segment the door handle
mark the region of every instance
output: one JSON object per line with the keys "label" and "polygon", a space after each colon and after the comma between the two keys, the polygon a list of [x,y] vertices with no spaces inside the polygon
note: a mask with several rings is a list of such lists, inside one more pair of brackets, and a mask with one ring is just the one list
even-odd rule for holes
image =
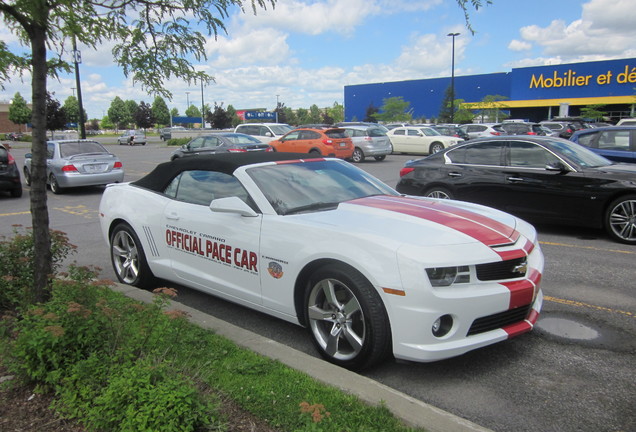
{"label": "door handle", "polygon": [[448,175],[450,177],[462,177],[462,174],[461,173],[453,172],[449,172]]}
{"label": "door handle", "polygon": [[514,182],[523,182],[524,180],[523,178],[510,176],[506,178],[507,181]]}
{"label": "door handle", "polygon": [[179,220],[180,218],[176,212],[172,212],[166,215],[166,217],[167,219],[172,220]]}

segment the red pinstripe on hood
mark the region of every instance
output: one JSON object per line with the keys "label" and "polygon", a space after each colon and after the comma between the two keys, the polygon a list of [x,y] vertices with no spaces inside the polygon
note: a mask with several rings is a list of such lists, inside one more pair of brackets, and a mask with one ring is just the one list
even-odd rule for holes
{"label": "red pinstripe on hood", "polygon": [[511,244],[517,241],[520,235],[514,228],[486,216],[439,201],[426,201],[413,198],[392,196],[372,196],[349,201],[349,204],[359,205],[392,211],[428,220],[452,228],[477,240],[490,247],[500,245]]}

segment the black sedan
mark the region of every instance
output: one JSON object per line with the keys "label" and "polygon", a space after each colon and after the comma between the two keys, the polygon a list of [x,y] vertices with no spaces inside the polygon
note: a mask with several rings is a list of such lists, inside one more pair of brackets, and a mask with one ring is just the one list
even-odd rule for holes
{"label": "black sedan", "polygon": [[482,204],[503,210],[534,222],[563,224],[601,228],[605,228],[611,237],[620,242],[636,245],[636,165],[614,163],[577,144],[559,138],[549,137],[506,136],[480,139],[457,145],[425,158],[407,162],[400,173],[401,177],[396,189],[403,194],[462,200]]}
{"label": "black sedan", "polygon": [[272,147],[263,143],[255,137],[243,133],[227,132],[218,132],[196,137],[173,152],[171,156],[171,161],[181,157],[204,154],[225,153],[232,153],[258,151],[273,151]]}

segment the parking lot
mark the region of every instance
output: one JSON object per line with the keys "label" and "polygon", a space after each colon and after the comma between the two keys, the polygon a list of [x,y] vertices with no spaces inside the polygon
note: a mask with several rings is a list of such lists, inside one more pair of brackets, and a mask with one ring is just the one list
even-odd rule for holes
{"label": "parking lot", "polygon": [[[636,299],[634,295],[636,248],[611,241],[603,231],[551,226],[537,226],[546,260],[546,268],[542,283],[545,299],[543,310],[535,331],[521,337],[442,362],[423,364],[389,362],[364,374],[416,398],[496,431],[526,431],[547,430],[570,431],[621,431],[636,430],[636,373],[634,368],[636,353]],[[99,230],[98,206],[102,188],[84,188],[58,195],[48,194],[48,204],[52,228],[66,232],[79,251],[72,259],[81,265],[101,266],[103,277],[115,279],[109,260],[109,252]],[[255,332],[317,356],[303,329],[265,315],[183,288],[180,292],[180,301]],[[145,146],[117,146],[114,139],[100,138],[123,161],[127,180],[135,180],[147,173],[159,162],[168,161],[172,151],[155,137]],[[0,196],[0,235],[10,235],[14,225],[31,226],[28,189],[25,185],[25,193],[20,199]],[[368,161],[357,165],[392,186],[398,182],[400,167],[414,156],[392,155],[382,162]],[[12,153],[21,167],[28,148],[27,144],[15,146]]]}

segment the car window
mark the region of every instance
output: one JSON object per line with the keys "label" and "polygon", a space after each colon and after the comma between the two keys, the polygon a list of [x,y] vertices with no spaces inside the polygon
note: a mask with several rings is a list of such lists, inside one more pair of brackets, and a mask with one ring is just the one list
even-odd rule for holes
{"label": "car window", "polygon": [[410,136],[420,136],[420,132],[418,130],[408,129],[407,131],[407,135]]}
{"label": "car window", "polygon": [[189,142],[189,148],[192,149],[197,149],[203,147],[204,143],[204,137],[198,137]]}
{"label": "car window", "polygon": [[587,147],[594,147],[594,143],[596,140],[599,134],[599,132],[594,132],[592,133],[586,133],[578,135],[576,139],[578,143]]}
{"label": "car window", "polygon": [[248,135],[232,134],[234,135],[226,135],[225,138],[234,144],[261,144],[261,141],[260,141],[252,136]]}
{"label": "car window", "polygon": [[386,136],[386,132],[383,130],[379,128],[369,128],[367,131],[368,136],[373,137],[382,137]]}
{"label": "car window", "polygon": [[561,161],[556,156],[542,147],[533,143],[527,142],[518,142],[514,141],[510,143],[510,165],[517,167],[540,168],[543,169],[549,164]]}
{"label": "car window", "polygon": [[185,171],[178,175],[168,186],[164,191],[165,194],[179,201],[201,205],[209,205],[212,200],[222,198],[236,196],[240,198],[245,202],[249,204],[249,196],[238,180],[232,176],[227,174],[214,171],[208,171],[194,170],[192,171]]}
{"label": "car window", "polygon": [[463,146],[448,152],[445,156],[449,158],[453,163],[460,164],[483,165],[501,165],[501,156],[504,143],[500,141],[491,141],[489,142],[479,143]]}
{"label": "car window", "polygon": [[274,134],[279,135],[283,135],[288,132],[292,129],[290,126],[286,125],[271,125],[269,127]]}
{"label": "car window", "polygon": [[617,130],[615,131],[603,131],[600,136],[598,142],[598,149],[604,149],[611,150],[628,151],[630,146],[630,131],[626,130]]}
{"label": "car window", "polygon": [[52,143],[48,143],[47,146],[47,157],[48,159],[52,159],[54,157],[55,145]]}
{"label": "car window", "polygon": [[[330,138],[335,139],[342,138],[346,138],[346,135],[343,130],[337,130],[333,129],[335,130],[329,130],[325,131],[325,135]],[[317,139],[320,135],[318,133]]]}
{"label": "car window", "polygon": [[395,135],[406,135],[406,131],[403,129],[395,129],[393,133]]}
{"label": "car window", "polygon": [[420,131],[426,136],[440,136],[441,134],[433,129],[431,128],[421,128]]}
{"label": "car window", "polygon": [[211,148],[218,147],[220,143],[218,137],[205,137],[204,142],[204,147],[209,148]]}
{"label": "car window", "polygon": [[299,138],[301,131],[293,131],[289,133],[284,137],[285,142],[286,141],[291,140],[295,140],[299,139]]}
{"label": "car window", "polygon": [[75,142],[64,142],[60,143],[60,154],[62,158],[83,154],[94,153],[109,153],[100,143],[96,142],[85,142],[77,141]]}

